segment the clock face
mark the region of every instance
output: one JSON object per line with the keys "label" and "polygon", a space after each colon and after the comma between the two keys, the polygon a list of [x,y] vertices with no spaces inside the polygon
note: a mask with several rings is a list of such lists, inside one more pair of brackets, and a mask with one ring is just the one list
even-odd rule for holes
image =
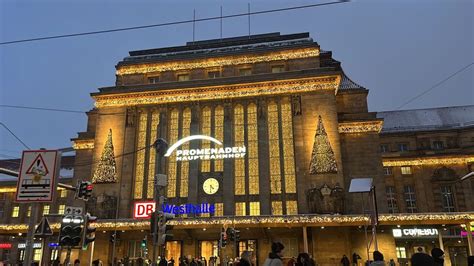
{"label": "clock face", "polygon": [[208,178],[203,184],[203,189],[205,193],[210,195],[214,194],[218,191],[219,187],[219,183],[217,179],[213,178]]}

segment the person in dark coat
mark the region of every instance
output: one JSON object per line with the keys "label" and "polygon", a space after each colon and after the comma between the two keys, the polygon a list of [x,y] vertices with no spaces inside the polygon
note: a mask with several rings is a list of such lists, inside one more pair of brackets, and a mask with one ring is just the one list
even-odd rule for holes
{"label": "person in dark coat", "polygon": [[358,254],[354,252],[352,256],[352,261],[353,265],[358,265],[358,260],[362,258],[358,255]]}
{"label": "person in dark coat", "polygon": [[198,266],[198,264],[195,259],[196,258],[192,258],[191,262],[188,264],[191,266]]}
{"label": "person in dark coat", "polygon": [[432,258],[433,256],[434,265],[437,266],[443,266],[444,264],[444,251],[443,251],[439,248],[433,248],[431,252]]}
{"label": "person in dark coat", "polygon": [[283,244],[279,242],[274,242],[276,243],[272,243],[271,248],[271,252],[270,252],[268,257],[265,261],[263,265],[264,266],[283,266],[282,258],[283,254],[284,246]]}
{"label": "person in dark coat", "polygon": [[300,253],[297,258],[296,265],[297,266],[314,266],[314,262],[310,257],[308,253]]}
{"label": "person in dark coat", "polygon": [[241,255],[240,260],[238,263],[238,266],[251,266],[253,265],[252,260],[253,256],[253,252],[251,251],[243,251]]}
{"label": "person in dark coat", "polygon": [[350,264],[350,262],[347,256],[346,255],[342,255],[344,256],[340,259],[342,260],[340,261],[342,266],[349,266]]}
{"label": "person in dark coat", "polygon": [[468,266],[474,266],[474,256],[468,256]]}
{"label": "person in dark coat", "polygon": [[423,253],[421,248],[420,248],[417,253],[413,254],[411,258],[411,265],[414,266],[429,266],[434,265],[434,263],[433,259],[430,255]]}

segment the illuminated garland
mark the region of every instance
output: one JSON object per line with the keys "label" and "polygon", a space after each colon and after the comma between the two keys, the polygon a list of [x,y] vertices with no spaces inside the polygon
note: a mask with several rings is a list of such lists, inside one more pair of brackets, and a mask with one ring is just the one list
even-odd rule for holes
{"label": "illuminated garland", "polygon": [[346,122],[340,123],[338,129],[339,133],[356,133],[371,132],[375,132],[379,133],[381,130],[383,125],[383,121],[365,121],[361,122]]}
{"label": "illuminated garland", "polygon": [[252,64],[262,62],[267,62],[303,58],[319,56],[319,49],[313,48],[305,48],[307,49],[290,50],[263,55],[230,56],[206,59],[183,61],[165,62],[149,64],[131,65],[120,66],[116,72],[117,75],[138,74],[143,74],[153,72],[184,70],[188,70],[202,68],[209,68],[233,65]]}
{"label": "illuminated garland", "polygon": [[438,157],[438,158],[434,157],[420,158],[402,158],[404,159],[399,158],[395,159],[383,158],[383,166],[387,167],[400,166],[409,166],[432,165],[438,165],[461,164],[465,164],[469,162],[474,160],[474,156],[458,156],[456,157],[446,157],[442,158]]}
{"label": "illuminated garland", "polygon": [[227,99],[234,98],[251,97],[280,94],[309,92],[321,90],[334,90],[336,94],[340,81],[340,76],[323,76],[323,77],[266,82],[210,87],[205,87],[189,89],[151,91],[145,92],[104,95],[94,95],[93,97],[96,101],[95,106],[98,108],[109,107],[132,106],[139,105],[189,102],[205,100]]}
{"label": "illuminated garland", "polygon": [[72,143],[72,147],[76,150],[89,149],[93,149],[94,147],[94,141],[93,139],[89,139],[81,140],[77,139],[79,140],[73,140]]}
{"label": "illuminated garland", "polygon": [[[240,227],[281,226],[279,227],[296,226],[356,226],[368,224],[369,220],[369,216],[353,215],[289,215],[285,216],[279,216],[223,217],[201,218],[184,218],[172,220],[168,224],[174,225],[176,229],[197,228],[204,228],[212,226],[234,225]],[[430,213],[408,214],[383,214],[379,215],[379,219],[380,225],[417,224],[462,224],[474,221],[474,211],[467,213]],[[149,221],[145,220],[120,219],[116,222],[113,220],[103,220],[95,223],[95,227],[99,230],[148,230],[150,226]],[[28,228],[28,224],[4,224],[0,226],[0,233],[11,233],[26,232]],[[60,223],[52,223],[51,228],[57,232],[60,227]]]}
{"label": "illuminated garland", "polygon": [[102,153],[100,162],[93,176],[92,181],[94,183],[112,183],[117,182],[116,162],[115,161],[114,151],[112,137],[112,131],[110,128],[107,138],[106,142],[104,146],[104,149]]}

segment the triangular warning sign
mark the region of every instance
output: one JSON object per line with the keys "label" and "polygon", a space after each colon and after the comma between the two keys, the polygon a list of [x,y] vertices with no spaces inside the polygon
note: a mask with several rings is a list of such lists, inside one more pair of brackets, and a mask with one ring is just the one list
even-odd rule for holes
{"label": "triangular warning sign", "polygon": [[28,168],[28,171],[27,169],[26,174],[30,174],[42,176],[46,176],[49,172],[43,158],[41,154],[38,154],[38,155],[32,163]]}
{"label": "triangular warning sign", "polygon": [[48,219],[45,217],[43,217],[36,229],[34,233],[35,236],[39,237],[44,236],[48,236],[53,235]]}

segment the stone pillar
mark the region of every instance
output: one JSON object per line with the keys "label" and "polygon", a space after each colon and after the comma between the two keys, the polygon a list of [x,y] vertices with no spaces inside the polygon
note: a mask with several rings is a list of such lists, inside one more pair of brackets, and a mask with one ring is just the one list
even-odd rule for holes
{"label": "stone pillar", "polygon": [[438,234],[439,245],[440,249],[444,251],[444,245],[442,235],[442,230],[440,230]]}
{"label": "stone pillar", "polygon": [[467,237],[468,243],[468,255],[470,256],[474,256],[474,246],[472,234],[471,227],[470,223],[469,222],[467,223],[466,224]]}
{"label": "stone pillar", "polygon": [[305,253],[309,253],[308,250],[308,244],[307,231],[307,227],[305,226],[303,226],[303,239],[304,251]]}

